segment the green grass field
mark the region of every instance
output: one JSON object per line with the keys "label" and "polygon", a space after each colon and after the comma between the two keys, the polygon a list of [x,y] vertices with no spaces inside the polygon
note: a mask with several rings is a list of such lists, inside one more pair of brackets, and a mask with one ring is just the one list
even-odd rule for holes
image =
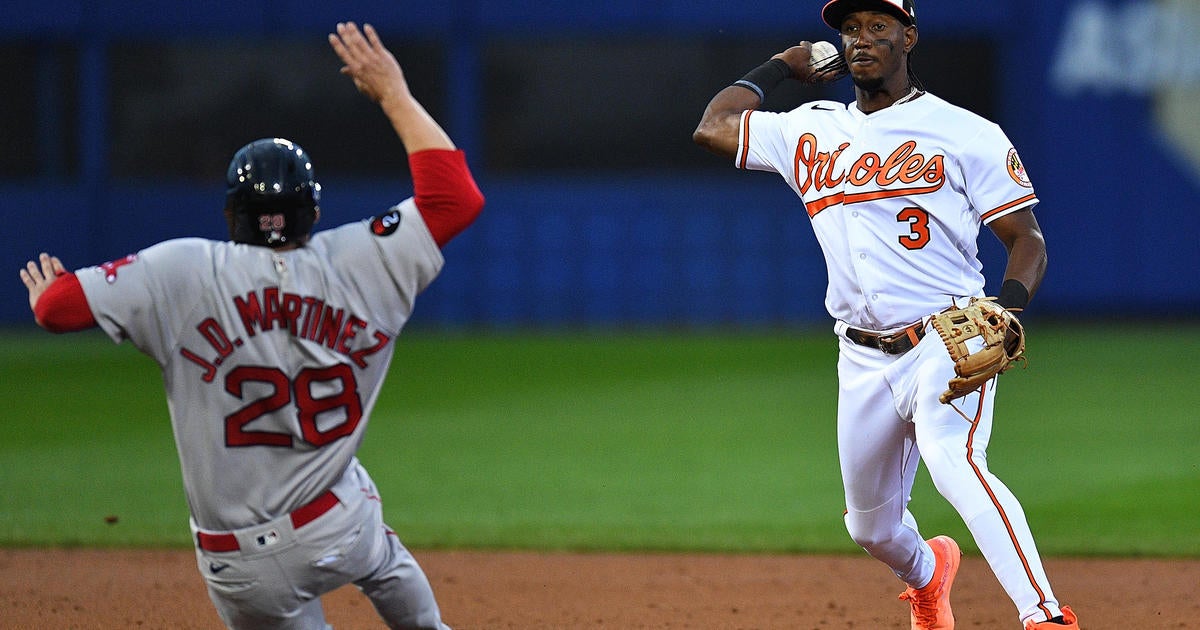
{"label": "green grass field", "polygon": [[[814,551],[859,553],[845,533],[834,440],[835,345],[831,333],[821,330],[595,333],[406,333],[360,454],[382,490],[388,521],[412,547],[476,547],[608,550]],[[1200,324],[1094,326],[1075,332],[1051,324],[1031,330],[1029,369],[1006,375],[989,456],[990,466],[1021,498],[1044,554],[1200,556]],[[0,545],[188,546],[187,515],[158,369],[129,345],[115,346],[97,331],[62,337],[20,329],[0,334]],[[926,534],[948,532],[972,549],[966,529],[922,473],[912,506]]]}

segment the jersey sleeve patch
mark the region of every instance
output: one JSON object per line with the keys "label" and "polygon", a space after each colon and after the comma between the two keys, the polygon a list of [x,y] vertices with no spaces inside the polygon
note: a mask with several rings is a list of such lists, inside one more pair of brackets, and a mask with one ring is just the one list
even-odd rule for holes
{"label": "jersey sleeve patch", "polygon": [[371,233],[379,237],[384,237],[392,234],[397,231],[401,223],[401,214],[398,208],[392,208],[392,209],[373,218],[370,224]]}
{"label": "jersey sleeve patch", "polygon": [[122,258],[107,262],[98,266],[98,270],[103,273],[108,284],[112,284],[117,281],[119,269],[124,266],[136,262],[138,258],[137,254],[130,254]]}
{"label": "jersey sleeve patch", "polygon": [[1009,174],[1015,182],[1024,187],[1028,188],[1032,188],[1032,184],[1024,166],[1015,148],[1010,148],[1006,160],[1007,167]]}

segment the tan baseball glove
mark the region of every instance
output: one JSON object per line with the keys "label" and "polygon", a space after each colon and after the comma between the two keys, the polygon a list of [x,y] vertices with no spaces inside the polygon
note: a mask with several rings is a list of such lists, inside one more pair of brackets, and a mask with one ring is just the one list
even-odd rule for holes
{"label": "tan baseball glove", "polygon": [[[956,375],[948,381],[948,389],[939,397],[940,402],[947,404],[976,390],[993,377],[1008,370],[1015,361],[1025,362],[1025,336],[1023,327],[1015,315],[995,302],[995,297],[973,298],[965,308],[953,307],[933,316],[932,323],[945,345],[954,363]],[[965,342],[977,336],[982,338],[984,346],[972,353]]]}

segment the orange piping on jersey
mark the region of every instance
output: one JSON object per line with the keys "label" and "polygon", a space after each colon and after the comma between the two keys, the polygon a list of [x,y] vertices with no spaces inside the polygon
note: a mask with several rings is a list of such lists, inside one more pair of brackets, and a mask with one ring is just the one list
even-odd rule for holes
{"label": "orange piping on jersey", "polygon": [[742,150],[738,159],[737,168],[745,170],[748,157],[750,138],[749,118],[754,110],[748,110],[743,113],[741,122],[742,138]]}
{"label": "orange piping on jersey", "polygon": [[806,210],[810,218],[814,217],[819,213],[828,207],[842,203],[844,194],[839,192],[811,202],[805,202]]}
{"label": "orange piping on jersey", "polygon": [[940,189],[944,183],[944,179],[933,186],[928,187],[882,190],[865,193],[857,193],[845,195],[844,202],[846,205],[902,196],[928,194],[936,191]]}
{"label": "orange piping on jersey", "polygon": [[1054,616],[1046,605],[1046,596],[1038,584],[1023,550],[1014,532],[1008,516],[973,459],[973,441],[975,433],[979,426],[979,420],[983,411],[985,394],[988,385],[986,382],[979,390],[979,405],[968,436],[966,447],[967,462],[988,495],[1002,520],[1031,585],[1039,597],[1038,608],[1050,618]]}
{"label": "orange piping on jersey", "polygon": [[1036,195],[1032,193],[994,209],[984,213],[981,217],[982,222],[986,222],[996,215],[1012,208],[1023,204],[1035,199]]}

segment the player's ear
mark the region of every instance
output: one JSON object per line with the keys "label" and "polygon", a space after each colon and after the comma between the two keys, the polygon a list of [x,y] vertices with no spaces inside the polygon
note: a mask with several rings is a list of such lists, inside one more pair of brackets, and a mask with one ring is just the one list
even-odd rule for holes
{"label": "player's ear", "polygon": [[904,31],[905,43],[905,52],[908,53],[912,51],[918,40],[918,31],[916,26],[907,26]]}

